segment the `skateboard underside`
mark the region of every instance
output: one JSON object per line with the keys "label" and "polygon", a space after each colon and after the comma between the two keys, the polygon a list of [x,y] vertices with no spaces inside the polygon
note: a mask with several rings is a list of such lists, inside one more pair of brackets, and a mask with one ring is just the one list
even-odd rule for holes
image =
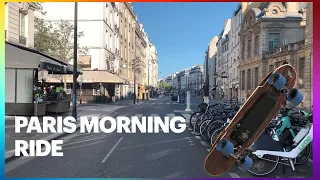
{"label": "skateboard underside", "polygon": [[297,89],[293,88],[296,78],[295,70],[289,65],[283,65],[278,68],[272,73],[266,76],[257,89],[253,93],[226,128],[218,137],[205,161],[205,170],[210,174],[214,176],[218,176],[224,173],[236,163],[239,167],[241,169],[245,171],[251,168],[252,164],[252,160],[250,158],[241,156],[245,149],[249,148],[254,141],[258,138],[264,129],[278,112],[283,104],[286,102],[286,99],[296,105],[302,103],[303,96]]}

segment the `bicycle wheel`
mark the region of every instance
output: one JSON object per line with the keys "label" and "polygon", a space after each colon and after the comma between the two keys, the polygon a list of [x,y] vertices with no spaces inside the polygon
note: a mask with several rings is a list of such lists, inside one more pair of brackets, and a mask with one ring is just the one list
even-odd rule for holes
{"label": "bicycle wheel", "polygon": [[212,121],[211,119],[207,119],[203,121],[200,126],[200,135],[202,138],[203,139],[206,141],[208,141],[208,140],[206,136],[207,132],[206,134],[208,128],[208,124]]}
{"label": "bicycle wheel", "polygon": [[276,168],[280,159],[279,156],[264,155],[263,158],[259,158],[253,154],[251,150],[248,149],[246,154],[253,160],[253,165],[252,167],[248,172],[256,176],[265,176],[273,172]]}
{"label": "bicycle wheel", "polygon": [[189,119],[189,124],[192,129],[194,128],[194,123],[195,125],[196,120],[199,116],[203,114],[204,113],[199,112],[201,111],[197,111],[193,113],[192,114]]}
{"label": "bicycle wheel", "polygon": [[224,129],[224,127],[219,128],[215,129],[210,138],[211,144],[212,146],[214,144],[220,134]]}
{"label": "bicycle wheel", "polygon": [[218,121],[214,120],[208,125],[207,132],[207,136],[208,140],[212,145],[212,136],[215,132],[215,131],[223,126],[224,122],[223,122],[219,120]]}
{"label": "bicycle wheel", "polygon": [[202,115],[198,116],[198,117],[194,125],[194,132],[196,136],[197,134],[197,136],[201,134],[200,127],[201,123],[203,122],[205,118],[203,117],[205,117],[203,113]]}
{"label": "bicycle wheel", "polygon": [[295,165],[301,165],[308,161],[308,160],[310,157],[312,153],[312,147],[310,143],[309,145],[307,145],[305,149],[298,155],[295,161]]}

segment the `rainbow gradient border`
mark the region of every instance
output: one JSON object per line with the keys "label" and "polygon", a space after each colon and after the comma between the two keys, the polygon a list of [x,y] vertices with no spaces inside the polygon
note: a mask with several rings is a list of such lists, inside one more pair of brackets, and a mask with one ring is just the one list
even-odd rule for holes
{"label": "rainbow gradient border", "polygon": [[[2,23],[0,25],[0,29],[3,29],[0,32],[0,40],[4,42],[0,46],[0,94],[4,94],[0,97],[0,101],[2,104],[0,107],[0,116],[5,116],[5,51],[4,47],[5,43],[4,34],[4,23],[5,19],[4,16],[5,12],[4,5],[3,1],[0,5],[0,19]],[[313,42],[313,61],[313,92],[317,92],[320,86],[320,84],[314,83],[320,80],[320,73],[318,73],[320,69],[320,61],[316,59],[320,57],[319,51],[320,43],[320,33],[318,34],[314,33]],[[314,153],[320,150],[320,139],[319,134],[314,133],[313,146],[313,178],[309,179],[315,179],[320,177],[320,171],[315,171],[316,167],[320,167],[320,153]],[[0,123],[0,132],[1,140],[0,142],[1,146],[0,153],[0,158],[4,162],[0,164],[0,169],[4,169],[1,172],[0,179],[6,179],[5,176],[5,117]],[[313,93],[313,104],[314,118],[315,129],[317,129],[320,122],[316,119],[320,119],[320,105],[320,93]],[[135,0],[132,2],[216,2],[211,0],[154,0]],[[320,13],[313,13],[313,32],[317,32],[316,29],[320,30]],[[320,0],[308,1],[313,2],[313,6],[314,10],[319,9],[320,7]],[[20,0],[19,2],[54,2],[52,1],[45,0],[37,1],[30,1]],[[75,2],[89,2],[89,0],[79,0]],[[69,0],[62,0],[58,2],[74,2]],[[61,178],[41,178],[44,179],[63,179]],[[230,0],[222,0],[225,2],[235,2]],[[97,0],[93,2],[106,2],[101,0]],[[127,2],[121,0],[119,1],[110,1],[113,2]],[[64,178],[67,179],[83,179],[81,178]],[[262,2],[262,0],[258,1],[256,0],[252,2]],[[86,178],[94,180],[98,178]],[[19,1],[5,1],[8,2],[17,2]],[[257,178],[245,178],[248,179],[259,179]],[[226,178],[217,178],[220,179],[228,179]],[[12,179],[19,179],[17,178],[9,178]],[[129,178],[132,179],[138,179],[136,178]],[[273,178],[266,178],[269,179],[275,179]],[[288,178],[282,178],[285,179],[290,179]],[[32,179],[31,177],[27,179]],[[317,130],[313,131],[316,132]],[[217,1],[218,2],[222,1]]]}

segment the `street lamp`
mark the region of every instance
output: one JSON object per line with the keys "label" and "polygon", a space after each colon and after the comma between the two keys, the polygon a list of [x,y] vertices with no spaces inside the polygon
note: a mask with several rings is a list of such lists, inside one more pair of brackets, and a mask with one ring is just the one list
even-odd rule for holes
{"label": "street lamp", "polygon": [[78,4],[79,3],[75,2],[74,10],[74,53],[73,72],[73,89],[72,87],[73,93],[72,101],[73,103],[72,115],[76,120],[77,118],[77,111],[76,106],[77,102],[76,98],[77,92],[77,36],[77,30],[78,8]]}

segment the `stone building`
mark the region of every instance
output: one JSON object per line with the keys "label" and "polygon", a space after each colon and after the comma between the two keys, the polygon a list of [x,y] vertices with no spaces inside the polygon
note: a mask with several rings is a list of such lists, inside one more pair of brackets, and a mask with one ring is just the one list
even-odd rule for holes
{"label": "stone building", "polygon": [[35,11],[37,7],[35,3],[19,2],[12,2],[10,3],[5,3],[5,41],[6,41],[18,44],[24,46],[33,48],[34,46],[34,11]]}
{"label": "stone building", "polygon": [[265,2],[253,3],[243,2],[242,5],[243,19],[239,35],[241,44],[240,45],[240,101],[245,101],[251,94],[268,71],[267,63],[268,53],[274,52],[283,45],[300,41],[304,39],[304,26],[300,25],[304,17],[303,13],[299,12],[299,2],[289,2],[285,3],[279,2]]}
{"label": "stone building", "polygon": [[229,40],[228,33],[230,32],[231,24],[231,19],[229,19],[225,21],[224,27],[220,34],[218,35],[219,39],[217,45],[216,67],[217,78],[216,81],[217,85],[217,89],[216,87],[218,97],[222,99],[227,99],[228,92],[227,94],[227,92],[228,88],[226,88],[227,82],[226,78],[228,77],[228,67],[227,69],[228,64],[227,64],[229,48]]}
{"label": "stone building", "polygon": [[146,76],[146,51],[147,43],[144,38],[144,32],[143,25],[139,23],[136,24],[135,33],[135,64],[134,62],[136,77],[136,84],[137,84],[136,88],[137,88],[136,92],[140,93],[138,95],[139,99],[143,99],[145,98],[145,94]]}
{"label": "stone building", "polygon": [[229,67],[228,71],[229,77],[228,75],[229,90],[228,99],[232,99],[239,100],[239,71],[240,51],[240,41],[239,34],[241,26],[242,21],[242,17],[241,4],[240,2],[237,8],[233,14],[231,20],[231,29],[229,35],[229,43],[230,47],[229,56],[228,67]]}
{"label": "stone building", "polygon": [[210,95],[211,98],[212,94],[213,92],[214,94],[216,87],[216,60],[217,48],[218,36],[214,36],[210,41],[209,43],[208,52],[208,67],[209,85],[211,97]]}
{"label": "stone building", "polygon": [[126,95],[129,91],[133,93],[133,83],[134,79],[133,68],[133,60],[135,57],[135,31],[137,18],[133,11],[131,4],[129,3],[124,2],[119,4],[119,10],[120,8],[119,17],[119,25],[120,23],[119,31],[120,37],[119,35],[120,49],[120,66],[119,75],[128,81],[129,81],[128,85],[125,85],[121,87],[121,92]]}
{"label": "stone building", "polygon": [[312,3],[306,3],[307,6],[300,11],[307,18],[300,23],[305,27],[305,39],[294,43],[290,43],[286,45],[279,48],[274,52],[267,53],[266,57],[267,61],[267,71],[270,72],[281,65],[287,63],[291,65],[296,69],[297,75],[297,82],[295,86],[304,96],[304,103],[299,106],[310,109],[312,105],[312,23],[313,25],[312,16]]}

